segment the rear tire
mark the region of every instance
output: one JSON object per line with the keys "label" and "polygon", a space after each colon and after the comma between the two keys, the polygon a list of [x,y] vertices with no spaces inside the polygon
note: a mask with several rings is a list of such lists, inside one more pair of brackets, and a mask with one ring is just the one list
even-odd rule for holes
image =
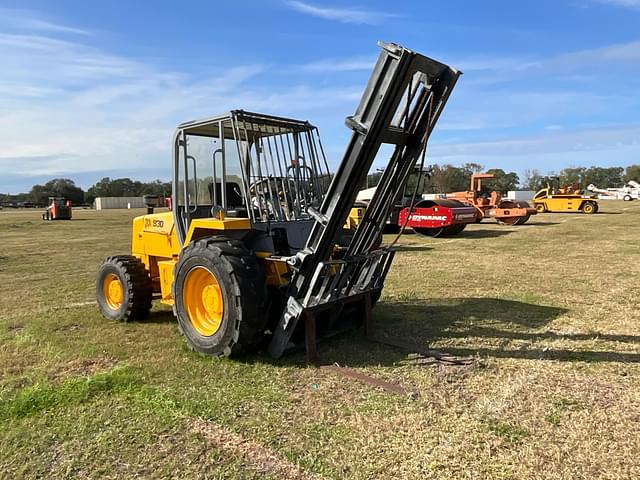
{"label": "rear tire", "polygon": [[623,198],[624,201],[631,201],[634,199],[630,196],[632,195],[625,195]]}
{"label": "rear tire", "polygon": [[[173,296],[175,300],[174,309],[180,331],[185,337],[190,348],[200,353],[213,356],[230,356],[250,352],[259,346],[263,337],[269,310],[267,300],[265,276],[255,256],[241,241],[224,239],[220,237],[210,237],[195,241],[185,248],[174,270]],[[215,292],[215,301],[208,300],[208,292]]]}
{"label": "rear tire", "polygon": [[152,284],[148,274],[142,262],[136,257],[127,255],[109,257],[103,261],[99,268],[96,283],[96,297],[102,315],[108,319],[126,322],[130,319],[144,319],[148,317],[152,301]]}
{"label": "rear tire", "polygon": [[547,212],[547,209],[545,204],[543,203],[537,203],[535,206],[536,209],[538,213],[543,213]]}
{"label": "rear tire", "polygon": [[584,214],[592,214],[596,213],[597,210],[595,202],[587,201],[582,205],[581,209]]}

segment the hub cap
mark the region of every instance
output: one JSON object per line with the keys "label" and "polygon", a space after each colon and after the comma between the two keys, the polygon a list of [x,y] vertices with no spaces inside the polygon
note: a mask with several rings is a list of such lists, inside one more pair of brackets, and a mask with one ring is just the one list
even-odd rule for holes
{"label": "hub cap", "polygon": [[202,336],[212,336],[218,331],[222,322],[224,303],[219,283],[211,271],[204,267],[199,266],[192,269],[187,273],[184,284],[183,293],[184,308],[194,329]]}
{"label": "hub cap", "polygon": [[106,277],[103,283],[103,291],[106,302],[111,309],[117,310],[121,307],[123,299],[123,289],[122,284],[119,278],[115,274],[111,273],[106,276]]}

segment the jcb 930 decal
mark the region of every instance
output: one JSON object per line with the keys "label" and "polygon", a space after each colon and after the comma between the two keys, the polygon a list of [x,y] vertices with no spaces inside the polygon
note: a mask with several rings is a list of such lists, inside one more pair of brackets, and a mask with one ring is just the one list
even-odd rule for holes
{"label": "jcb 930 decal", "polygon": [[145,228],[155,228],[160,229],[164,227],[164,220],[160,219],[147,219],[149,218],[145,219]]}

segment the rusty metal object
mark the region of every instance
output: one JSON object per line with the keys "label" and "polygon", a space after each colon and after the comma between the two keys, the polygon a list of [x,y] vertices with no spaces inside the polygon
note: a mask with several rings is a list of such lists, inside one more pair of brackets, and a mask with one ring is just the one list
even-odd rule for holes
{"label": "rusty metal object", "polygon": [[474,361],[473,357],[458,357],[436,350],[426,348],[422,346],[401,340],[396,338],[388,337],[374,336],[371,340],[387,345],[395,347],[412,354],[418,354],[414,359],[422,359],[415,362],[421,364],[436,363],[445,365],[458,366],[472,365]]}
{"label": "rusty metal object", "polygon": [[[472,365],[475,360],[471,357],[458,357],[401,340],[376,334],[376,328],[372,313],[373,302],[370,294],[366,292],[363,296],[364,316],[364,327],[367,339],[403,350],[414,355],[409,355],[416,365],[467,366]],[[305,326],[305,337],[307,361],[325,371],[329,371],[354,380],[382,389],[387,392],[414,399],[419,398],[419,393],[408,390],[398,384],[377,378],[360,371],[345,367],[338,364],[320,364],[317,347],[315,314],[311,311],[307,311],[304,316]]]}
{"label": "rusty metal object", "polygon": [[410,392],[398,384],[383,380],[347,367],[343,367],[336,363],[331,365],[320,365],[321,370],[333,372],[338,374],[382,389],[387,392],[407,397],[413,399],[419,398],[419,394],[416,392]]}

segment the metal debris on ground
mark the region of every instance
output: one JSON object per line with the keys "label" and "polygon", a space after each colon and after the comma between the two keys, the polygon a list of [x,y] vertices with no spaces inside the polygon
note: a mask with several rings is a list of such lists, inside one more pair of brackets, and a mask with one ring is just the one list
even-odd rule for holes
{"label": "metal debris on ground", "polygon": [[329,365],[320,365],[320,369],[336,373],[341,375],[382,389],[388,392],[403,396],[415,400],[419,398],[419,392],[411,392],[402,387],[401,385],[380,379],[353,369],[341,366],[337,363]]}
{"label": "metal debris on ground", "polygon": [[474,364],[474,357],[460,357],[448,354],[444,352],[427,348],[398,339],[390,337],[383,337],[376,335],[370,339],[380,343],[398,348],[405,351],[409,352],[409,358],[419,365],[435,365],[466,366]]}

